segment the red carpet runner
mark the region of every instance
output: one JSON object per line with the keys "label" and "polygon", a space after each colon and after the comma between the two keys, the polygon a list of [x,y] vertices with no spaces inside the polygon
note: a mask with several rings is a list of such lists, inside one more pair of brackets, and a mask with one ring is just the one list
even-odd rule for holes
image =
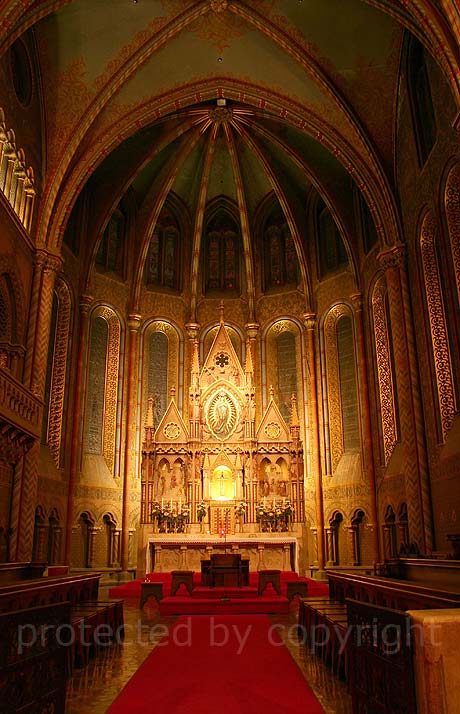
{"label": "red carpet runner", "polygon": [[323,710],[285,646],[281,642],[277,629],[266,615],[240,616],[209,616],[181,617],[163,640],[151,653],[108,710],[109,714],[144,714],[162,711],[166,714],[269,714],[323,714]]}

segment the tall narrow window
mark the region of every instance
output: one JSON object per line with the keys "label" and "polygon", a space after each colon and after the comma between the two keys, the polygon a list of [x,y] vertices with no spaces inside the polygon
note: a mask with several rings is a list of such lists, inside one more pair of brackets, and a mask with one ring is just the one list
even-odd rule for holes
{"label": "tall narrow window", "polygon": [[296,286],[298,278],[298,263],[293,239],[284,216],[280,208],[276,207],[270,214],[265,223],[263,235],[262,252],[264,263],[264,286],[266,290],[289,285]]}
{"label": "tall narrow window", "polygon": [[426,59],[426,55],[423,45],[414,37],[410,37],[408,52],[408,81],[415,137],[420,165],[424,165],[436,140],[436,123],[432,96]]}
{"label": "tall narrow window", "polygon": [[303,404],[301,367],[302,363],[301,342],[298,328],[296,324],[289,320],[281,320],[274,323],[268,332],[266,337],[267,363],[267,387],[273,387],[275,400],[285,421],[289,426],[292,406],[292,394],[296,395],[298,405]]}
{"label": "tall narrow window", "polygon": [[123,213],[117,209],[112,215],[108,223],[101,241],[96,258],[96,265],[100,270],[122,275],[123,271],[123,252],[125,225],[125,221]]}
{"label": "tall narrow window", "polygon": [[326,463],[327,472],[334,475],[345,452],[356,452],[360,447],[358,394],[356,376],[356,361],[354,347],[353,327],[349,309],[346,305],[340,304],[331,308],[326,317],[324,324],[324,333],[326,364],[327,392],[327,404],[328,440],[330,444],[330,462]]}
{"label": "tall narrow window", "polygon": [[88,359],[87,384],[84,439],[84,453],[103,456],[108,467],[114,476],[118,474],[118,463],[116,459],[118,393],[120,347],[121,333],[119,320],[115,313],[108,307],[99,307],[95,312],[91,323],[90,344]]}
{"label": "tall narrow window", "polygon": [[316,227],[317,237],[318,264],[320,279],[343,268],[348,265],[348,256],[339,230],[329,210],[325,205],[323,201],[319,199],[317,209],[317,223]]}
{"label": "tall narrow window", "polygon": [[292,394],[297,395],[296,345],[294,333],[287,331],[280,333],[276,341],[277,351],[278,377],[278,403],[283,417],[288,425],[290,421],[291,405],[291,400]]}
{"label": "tall narrow window", "polygon": [[179,290],[180,265],[179,244],[179,226],[173,215],[168,209],[164,209],[161,213],[151,239],[145,269],[145,283],[147,287],[156,287]]}
{"label": "tall narrow window", "polygon": [[378,243],[378,236],[374,220],[370,211],[368,205],[361,192],[360,192],[355,185],[357,195],[357,199],[359,216],[359,220],[361,227],[363,249],[366,254]]}
{"label": "tall narrow window", "polygon": [[226,211],[220,210],[208,223],[206,229],[205,251],[206,255],[205,292],[220,291],[230,291],[236,294],[239,290],[240,280],[239,260],[240,256],[240,240],[238,226],[231,216]]}

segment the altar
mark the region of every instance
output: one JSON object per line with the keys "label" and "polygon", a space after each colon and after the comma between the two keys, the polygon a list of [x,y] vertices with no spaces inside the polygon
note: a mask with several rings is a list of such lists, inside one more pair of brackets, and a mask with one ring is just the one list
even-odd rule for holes
{"label": "altar", "polygon": [[210,560],[213,554],[222,553],[241,555],[241,558],[249,560],[249,571],[255,571],[269,569],[278,569],[284,571],[294,570],[298,573],[298,555],[297,538],[288,535],[242,534],[229,536],[225,539],[211,535],[195,535],[183,534],[179,536],[172,534],[159,534],[149,537],[146,555],[146,572],[168,572],[174,570],[193,570],[200,573],[202,560]]}

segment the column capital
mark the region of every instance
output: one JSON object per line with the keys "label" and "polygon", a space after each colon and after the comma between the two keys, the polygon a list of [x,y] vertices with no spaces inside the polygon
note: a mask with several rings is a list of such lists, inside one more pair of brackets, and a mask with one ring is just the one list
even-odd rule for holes
{"label": "column capital", "polygon": [[79,304],[80,310],[81,313],[87,315],[89,312],[92,303],[93,303],[94,299],[92,296],[86,295],[82,295],[79,300]]}
{"label": "column capital", "polygon": [[303,314],[302,318],[305,326],[307,330],[314,330],[314,329],[316,325],[316,314],[314,313],[308,312]]}
{"label": "column capital", "polygon": [[247,323],[245,326],[247,335],[249,339],[256,339],[260,326],[258,323],[253,322],[251,323]]}
{"label": "column capital", "polygon": [[62,257],[54,254],[47,254],[46,261],[44,267],[45,272],[55,273],[59,273],[62,269],[63,263]]}
{"label": "column capital", "polygon": [[188,336],[191,340],[194,340],[198,338],[199,331],[200,327],[199,323],[192,322],[185,324],[185,328],[187,332]]}
{"label": "column capital", "polygon": [[393,269],[401,269],[405,267],[406,247],[404,244],[399,244],[389,249],[381,252],[380,252],[377,257],[379,263],[382,268],[385,271]]}
{"label": "column capital", "polygon": [[134,313],[128,315],[128,322],[127,320],[128,329],[132,332],[136,332],[139,328],[142,320],[142,316],[138,314]]}
{"label": "column capital", "polygon": [[42,249],[37,249],[34,253],[33,260],[33,264],[35,268],[43,269],[45,267],[48,255],[46,251]]}
{"label": "column capital", "polygon": [[350,296],[353,306],[356,312],[362,311],[363,309],[363,297],[362,293],[358,292]]}

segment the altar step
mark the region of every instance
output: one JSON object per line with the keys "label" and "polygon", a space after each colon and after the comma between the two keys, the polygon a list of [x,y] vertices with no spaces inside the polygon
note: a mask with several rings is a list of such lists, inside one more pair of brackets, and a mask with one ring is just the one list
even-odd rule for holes
{"label": "altar step", "polygon": [[199,598],[174,596],[163,598],[158,605],[161,616],[172,615],[193,615],[216,614],[287,614],[290,608],[288,599],[282,596],[268,597],[245,597]]}
{"label": "altar step", "polygon": [[258,594],[258,587],[208,587],[198,586],[193,589],[192,594],[192,598],[201,599],[215,599],[229,598],[233,599],[246,598],[256,598]]}

